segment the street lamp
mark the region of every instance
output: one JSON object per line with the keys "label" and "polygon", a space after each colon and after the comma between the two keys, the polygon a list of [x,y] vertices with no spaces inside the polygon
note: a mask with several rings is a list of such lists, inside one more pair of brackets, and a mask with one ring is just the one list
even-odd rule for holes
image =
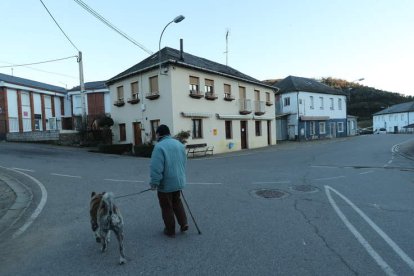
{"label": "street lamp", "polygon": [[159,53],[158,51],[159,59],[159,71],[160,75],[162,74],[161,69],[161,42],[162,36],[166,28],[172,23],[178,23],[185,19],[186,18],[182,15],[180,15],[176,17],[170,22],[165,26],[160,36],[159,43]]}

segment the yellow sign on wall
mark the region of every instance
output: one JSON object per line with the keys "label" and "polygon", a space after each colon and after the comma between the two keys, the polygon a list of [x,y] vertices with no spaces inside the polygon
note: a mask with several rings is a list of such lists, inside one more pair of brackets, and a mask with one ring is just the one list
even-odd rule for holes
{"label": "yellow sign on wall", "polygon": [[217,129],[213,129],[213,135],[216,136],[218,132]]}

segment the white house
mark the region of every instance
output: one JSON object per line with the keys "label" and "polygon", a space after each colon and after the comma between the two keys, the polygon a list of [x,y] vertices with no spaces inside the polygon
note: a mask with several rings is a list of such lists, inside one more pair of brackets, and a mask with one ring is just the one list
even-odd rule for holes
{"label": "white house", "polygon": [[[89,82],[85,83],[85,109],[87,116],[88,127],[90,126],[96,118],[103,115],[107,115],[111,113],[111,101],[109,88],[107,86],[104,81],[96,81],[94,82]],[[82,106],[80,85],[68,90],[65,105],[65,113],[63,121],[63,129],[77,129],[81,126],[82,118]]]}
{"label": "white house", "polygon": [[373,131],[377,130],[381,128],[385,128],[387,132],[393,133],[408,132],[413,132],[414,128],[414,101],[412,102],[408,102],[395,105],[389,107],[374,114],[373,115]]}
{"label": "white house", "polygon": [[66,92],[64,88],[30,80],[4,74],[0,74],[0,140],[13,136],[17,141],[20,137],[24,136],[26,140],[45,140],[50,139],[50,130],[57,130],[61,129],[61,119],[64,112],[64,100]]}
{"label": "white house", "polygon": [[[177,50],[167,47],[107,81],[114,106],[112,110],[114,143],[132,143],[136,145],[152,142],[155,138],[155,131],[158,125],[165,124],[169,126],[173,135],[181,131],[190,131],[191,135],[187,144],[206,144],[214,147],[214,152],[219,153],[233,151],[248,148],[256,148],[276,144],[275,129],[274,88],[240,72],[230,67],[183,52],[182,48]],[[161,55],[161,70],[159,60]]]}
{"label": "white house", "polygon": [[334,89],[313,79],[291,76],[289,76],[282,80],[272,85],[278,89],[276,97],[276,106],[278,133],[278,140],[305,140],[340,137],[347,136],[347,117],[346,94],[340,90]]}

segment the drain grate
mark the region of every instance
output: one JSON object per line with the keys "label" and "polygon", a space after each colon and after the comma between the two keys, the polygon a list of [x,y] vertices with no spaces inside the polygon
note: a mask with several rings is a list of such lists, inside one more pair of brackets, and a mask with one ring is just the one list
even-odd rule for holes
{"label": "drain grate", "polygon": [[298,185],[291,187],[292,190],[302,192],[317,192],[319,189],[316,187],[309,185]]}
{"label": "drain grate", "polygon": [[257,196],[268,199],[277,198],[275,199],[282,198],[288,195],[287,193],[276,189],[261,189],[257,190],[254,190],[254,194]]}

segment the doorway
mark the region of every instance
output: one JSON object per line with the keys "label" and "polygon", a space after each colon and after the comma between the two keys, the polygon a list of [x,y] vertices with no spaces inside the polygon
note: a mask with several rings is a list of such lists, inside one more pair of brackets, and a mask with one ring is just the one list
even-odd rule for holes
{"label": "doorway", "polygon": [[136,122],[133,123],[134,139],[134,145],[140,145],[142,144],[141,129],[141,124],[142,123]]}
{"label": "doorway", "polygon": [[268,145],[271,145],[271,121],[268,120],[267,123],[267,135]]}
{"label": "doorway", "polygon": [[241,140],[241,149],[247,149],[247,121],[240,121]]}

